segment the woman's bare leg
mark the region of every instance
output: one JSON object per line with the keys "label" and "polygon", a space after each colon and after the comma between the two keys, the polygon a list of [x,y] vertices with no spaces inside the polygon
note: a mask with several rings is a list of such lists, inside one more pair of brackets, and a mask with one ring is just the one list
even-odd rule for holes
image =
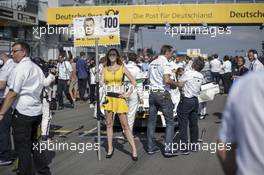
{"label": "woman's bare leg", "polygon": [[125,135],[126,135],[127,138],[129,143],[130,143],[132,150],[132,154],[135,158],[137,156],[137,152],[134,139],[132,133],[131,129],[129,128],[127,116],[126,114],[120,114],[119,117],[121,125]]}
{"label": "woman's bare leg", "polygon": [[108,153],[106,154],[111,154],[113,150],[112,139],[113,141],[113,112],[109,111],[105,111],[106,117],[106,123],[107,133],[108,149]]}

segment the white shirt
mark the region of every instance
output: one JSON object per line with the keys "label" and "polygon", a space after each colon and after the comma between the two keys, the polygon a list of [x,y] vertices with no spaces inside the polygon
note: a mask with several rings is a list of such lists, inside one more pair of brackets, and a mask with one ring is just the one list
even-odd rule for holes
{"label": "white shirt", "polygon": [[174,61],[169,61],[169,62],[171,69],[172,73],[171,76],[171,80],[172,78],[175,82],[176,78],[176,72],[179,67],[178,66]]}
{"label": "white shirt", "polygon": [[18,63],[16,67],[12,72],[8,80],[8,85],[10,90],[12,90],[17,93],[17,100],[14,106],[16,110],[20,113],[24,115],[31,116],[37,116],[42,114],[42,106],[40,97],[41,95],[42,90],[44,86],[44,81],[45,77],[42,71],[36,64],[31,61],[29,57],[25,57]]}
{"label": "white shirt", "polygon": [[176,64],[175,61],[170,61],[169,64],[171,65],[172,69],[173,70],[177,71],[177,69],[181,67],[180,64]]}
{"label": "white shirt", "polygon": [[211,72],[220,72],[221,70],[221,63],[219,59],[216,58],[211,61],[210,62]]}
{"label": "white shirt", "polygon": [[96,66],[94,66],[94,67],[90,69],[90,84],[96,84]]}
{"label": "white shirt", "polygon": [[183,93],[185,97],[190,98],[194,97],[198,97],[198,96],[200,92],[201,86],[203,82],[204,77],[203,76],[201,73],[194,70],[189,70],[184,73],[180,79],[180,81],[181,81],[185,82],[183,88]]}
{"label": "white shirt", "polygon": [[228,60],[226,61],[224,61],[222,67],[222,68],[225,74],[226,73],[231,73],[232,71],[232,65],[230,61]]}
{"label": "white shirt", "polygon": [[205,64],[203,69],[201,70],[204,71],[210,71],[210,65],[208,61],[205,61]]}
{"label": "white shirt", "polygon": [[48,77],[45,78],[43,83],[44,87],[44,92],[43,97],[48,98],[46,99],[51,100],[51,90],[50,85],[54,80],[55,82],[55,75],[51,74],[49,74]]}
{"label": "white shirt", "polygon": [[[180,92],[178,88],[174,89],[172,89],[170,90],[171,98],[173,104],[178,104],[180,97]],[[169,77],[175,81],[176,81],[176,72],[179,67],[178,66],[174,61],[170,61],[169,64],[171,65],[172,73],[171,77]]]}
{"label": "white shirt", "polygon": [[192,69],[192,65],[193,61],[191,59],[185,66],[185,71],[191,70]]}
{"label": "white shirt", "polygon": [[[125,66],[129,71],[134,78],[135,80],[140,78],[141,72],[140,68],[136,65],[137,64],[131,61],[129,61],[128,64],[125,65]],[[127,77],[125,76],[124,82],[125,81],[129,81]]]}
{"label": "white shirt", "polygon": [[58,73],[58,79],[65,80],[69,80],[70,78],[70,77],[72,70],[73,72],[72,67],[69,61],[63,61],[62,63],[58,63],[57,65]]}
{"label": "white shirt", "polygon": [[264,100],[264,71],[259,71],[261,72],[250,73],[240,78],[234,85],[229,93],[228,98],[223,115],[222,124],[220,128],[219,135],[220,141],[226,144],[228,143],[237,144],[236,157],[236,163],[238,167],[237,171],[237,175],[258,175],[263,174],[264,170],[264,151],[263,147],[264,139],[263,135],[264,121],[264,106],[263,108]]}
{"label": "white shirt", "polygon": [[179,63],[175,63],[178,67],[179,68],[185,68],[185,63],[183,62],[177,62]]}
{"label": "white shirt", "polygon": [[253,70],[253,72],[260,71],[264,70],[264,66],[258,59],[254,59],[256,60],[252,60],[254,61],[250,63],[249,70],[250,71],[252,72]]}
{"label": "white shirt", "polygon": [[170,91],[170,86],[164,83],[163,78],[164,74],[167,74],[172,75],[172,70],[171,66],[168,61],[168,60],[165,56],[161,55],[159,57],[150,63],[149,70],[150,88],[153,89],[166,90]]}
{"label": "white shirt", "polygon": [[[136,85],[136,89],[135,89],[138,94],[141,100],[143,97],[143,91],[142,84],[138,83],[138,81],[136,80],[142,79],[142,76],[140,68],[137,65],[137,64],[131,61],[129,61],[128,64],[125,65],[125,66],[131,74],[134,79],[135,79],[137,83]],[[125,77],[124,81],[129,81],[129,80],[125,75]]]}
{"label": "white shirt", "polygon": [[[0,81],[4,81],[6,82],[8,81],[8,77],[9,77],[13,69],[15,68],[16,64],[12,59],[8,59],[1,69],[0,70]],[[9,90],[9,86],[8,88],[7,84],[5,90],[0,90],[0,98],[5,98],[5,97]]]}

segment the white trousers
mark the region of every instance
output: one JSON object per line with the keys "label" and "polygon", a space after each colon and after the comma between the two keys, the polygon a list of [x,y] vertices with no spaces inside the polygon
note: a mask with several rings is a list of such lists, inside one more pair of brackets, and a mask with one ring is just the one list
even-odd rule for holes
{"label": "white trousers", "polygon": [[180,101],[180,91],[178,89],[174,89],[170,91],[171,94],[171,98],[174,105],[173,114],[173,116],[176,116],[177,114],[177,108]]}
{"label": "white trousers", "polygon": [[202,115],[206,115],[207,110],[206,105],[208,103],[204,102],[200,102],[202,103],[199,103],[199,114]]}
{"label": "white trousers", "polygon": [[42,113],[43,111],[41,126],[41,135],[46,135],[48,136],[49,134],[50,122],[52,118],[52,115],[49,108],[49,104],[46,98],[43,99]]}
{"label": "white trousers", "polygon": [[129,111],[127,115],[128,120],[128,124],[131,130],[132,131],[133,131],[134,121],[135,121],[135,117],[139,104],[138,96],[137,91],[133,91],[133,92],[128,99],[128,103]]}
{"label": "white trousers", "polygon": [[57,85],[55,84],[54,83],[51,87],[51,91],[53,91],[49,93],[51,94],[50,97],[55,98],[56,98],[57,89]]}

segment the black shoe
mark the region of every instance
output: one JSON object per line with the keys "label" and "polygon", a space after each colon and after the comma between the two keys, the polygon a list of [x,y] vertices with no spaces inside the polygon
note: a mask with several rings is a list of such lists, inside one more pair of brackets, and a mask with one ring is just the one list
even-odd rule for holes
{"label": "black shoe", "polygon": [[190,151],[193,152],[198,152],[200,148],[200,146],[198,142],[196,143],[191,143],[191,147]]}
{"label": "black shoe", "polygon": [[41,143],[42,142],[46,142],[48,140],[48,136],[46,135],[41,135],[39,139]]}
{"label": "black shoe", "polygon": [[114,148],[111,153],[112,154],[106,154],[106,158],[109,159],[113,156],[114,152]]}
{"label": "black shoe", "polygon": [[70,106],[70,108],[74,109],[74,104],[73,102]]}
{"label": "black shoe", "polygon": [[136,156],[131,155],[132,160],[134,161],[138,161],[138,157]]}
{"label": "black shoe", "polygon": [[60,106],[59,105],[58,110],[61,110],[65,107],[61,106]]}
{"label": "black shoe", "polygon": [[178,155],[189,155],[190,153],[190,151],[186,149],[187,150],[180,150]]}
{"label": "black shoe", "polygon": [[167,151],[168,152],[164,152],[164,156],[167,157],[172,157],[180,155],[179,154],[178,150],[177,152]]}
{"label": "black shoe", "polygon": [[160,152],[160,149],[158,147],[154,147],[153,149],[147,151],[148,154],[150,155]]}

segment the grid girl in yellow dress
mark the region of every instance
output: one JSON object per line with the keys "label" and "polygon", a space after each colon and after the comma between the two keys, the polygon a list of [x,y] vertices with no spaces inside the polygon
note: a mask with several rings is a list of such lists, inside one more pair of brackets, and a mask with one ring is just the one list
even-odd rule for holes
{"label": "grid girl in yellow dress", "polygon": [[[106,98],[104,103],[102,106],[105,112],[106,120],[107,133],[108,151],[105,158],[111,158],[114,152],[112,141],[113,139],[113,113],[117,113],[124,133],[131,147],[132,151],[131,157],[134,162],[138,160],[137,156],[137,152],[134,139],[131,131],[128,124],[127,114],[128,112],[128,105],[126,101],[126,97],[127,99],[133,91],[136,84],[135,80],[126,67],[125,67],[120,59],[119,53],[117,49],[110,49],[106,55],[107,60],[107,64],[101,72],[101,77],[100,84],[106,88]],[[127,93],[122,87],[122,81],[124,74],[129,79],[133,87]]]}

